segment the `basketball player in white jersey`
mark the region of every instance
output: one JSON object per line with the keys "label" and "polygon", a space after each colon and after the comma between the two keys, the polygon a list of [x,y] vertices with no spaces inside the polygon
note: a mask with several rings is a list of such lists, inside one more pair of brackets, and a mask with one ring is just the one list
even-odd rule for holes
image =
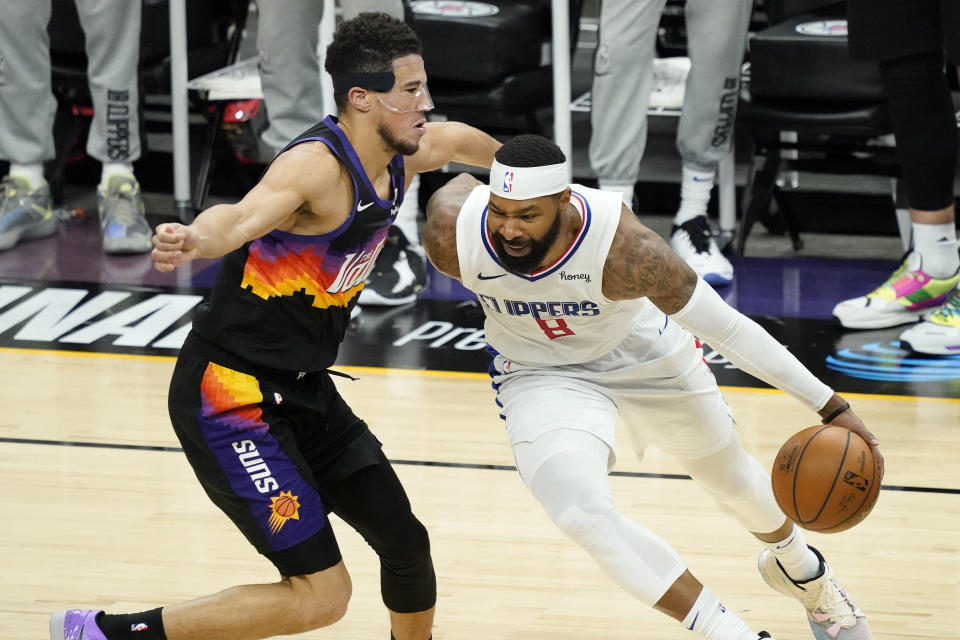
{"label": "basketball player in white jersey", "polygon": [[751,629],[688,571],[678,553],[648,529],[624,517],[614,504],[606,476],[613,463],[616,416],[623,416],[639,455],[649,442],[676,458],[693,479],[766,546],[758,559],[761,575],[774,589],[801,600],[817,640],[867,640],[873,638],[864,615],[835,580],[831,568],[777,506],[766,471],[743,449],[716,381],[701,356],[700,337],[740,368],[794,396],[829,423],[848,428],[870,442],[880,460],[877,441],[844,401],[752,320],[732,309],[622,203],[620,194],[569,184],[565,157],[558,147],[541,136],[519,135],[496,152],[488,186],[467,175],[458,176],[430,198],[422,240],[434,266],[475,292],[484,310],[486,339],[494,353],[492,377],[519,473],[556,525],[590,554],[601,568],[627,592],[712,640],[755,640],[769,636]]}

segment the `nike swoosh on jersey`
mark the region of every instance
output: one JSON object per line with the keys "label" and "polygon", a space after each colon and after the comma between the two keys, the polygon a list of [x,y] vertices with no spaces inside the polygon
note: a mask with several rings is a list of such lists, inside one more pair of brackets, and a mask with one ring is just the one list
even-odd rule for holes
{"label": "nike swoosh on jersey", "polygon": [[485,276],[481,273],[478,273],[477,278],[480,280],[489,280],[496,279],[502,277],[503,277],[508,274],[503,273],[496,275],[489,276]]}
{"label": "nike swoosh on jersey", "polygon": [[357,212],[361,212],[367,208],[371,206],[373,206],[374,202],[365,203],[359,202],[356,209]]}

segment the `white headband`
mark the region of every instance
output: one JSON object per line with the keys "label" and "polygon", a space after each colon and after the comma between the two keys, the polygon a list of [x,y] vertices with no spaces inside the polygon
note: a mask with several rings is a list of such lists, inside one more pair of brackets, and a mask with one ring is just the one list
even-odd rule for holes
{"label": "white headband", "polygon": [[504,165],[494,159],[490,171],[490,180],[489,185],[490,193],[510,200],[524,200],[558,193],[563,191],[569,187],[568,167],[566,162],[557,164],[533,167],[512,167]]}

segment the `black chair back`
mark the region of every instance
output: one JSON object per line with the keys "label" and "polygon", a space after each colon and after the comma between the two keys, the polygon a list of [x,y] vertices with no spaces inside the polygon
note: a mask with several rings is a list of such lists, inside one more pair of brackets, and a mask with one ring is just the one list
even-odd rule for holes
{"label": "black chair back", "polygon": [[846,4],[843,0],[764,0],[764,9],[770,24],[776,24],[790,17],[801,14],[813,12],[822,9]]}

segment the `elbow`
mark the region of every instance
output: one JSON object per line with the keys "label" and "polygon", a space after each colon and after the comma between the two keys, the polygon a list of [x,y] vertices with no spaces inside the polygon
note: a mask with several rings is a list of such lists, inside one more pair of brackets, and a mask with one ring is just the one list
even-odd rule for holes
{"label": "elbow", "polygon": [[689,277],[685,277],[679,284],[677,288],[677,298],[679,302],[678,311],[686,306],[694,296],[697,286],[700,281],[696,273],[690,270]]}

